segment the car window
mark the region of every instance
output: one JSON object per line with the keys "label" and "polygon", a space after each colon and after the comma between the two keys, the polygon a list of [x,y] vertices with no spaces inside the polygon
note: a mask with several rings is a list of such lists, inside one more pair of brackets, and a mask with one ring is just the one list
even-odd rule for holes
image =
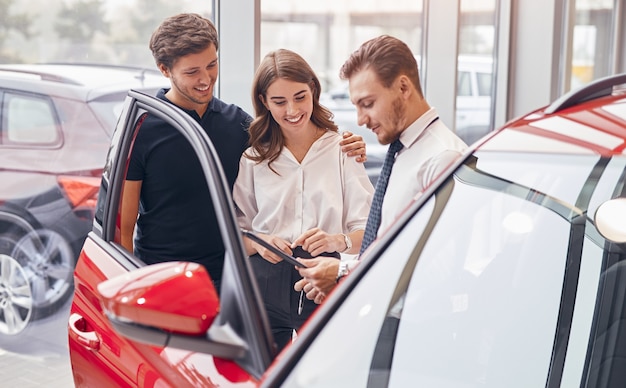
{"label": "car window", "polygon": [[463,71],[459,71],[457,78],[457,96],[472,96],[471,75],[469,72]]}
{"label": "car window", "polygon": [[[488,175],[496,176],[506,182],[514,182],[522,186],[532,188],[542,193],[565,201],[571,204],[575,204],[581,189],[596,167],[596,162],[600,159],[593,155],[586,157],[578,157],[556,154],[544,154],[531,157],[522,153],[505,152],[489,153],[488,158],[483,151],[477,154],[480,166],[480,171]],[[501,163],[502,159],[509,163]]]}
{"label": "car window", "polygon": [[490,97],[491,95],[492,82],[492,78],[493,78],[491,73],[478,72],[476,73],[478,90],[478,95]]}
{"label": "car window", "polygon": [[[95,226],[100,229],[103,227],[104,219],[104,213],[109,201],[113,200],[109,196],[109,188],[111,180],[116,173],[114,168],[120,168],[115,164],[117,156],[123,144],[122,139],[124,123],[123,121],[118,123],[119,127],[115,131],[112,136],[111,142],[103,169],[95,214]],[[120,113],[120,117],[125,117],[126,113],[122,110]],[[137,123],[141,123],[141,117],[146,117],[143,114],[137,122]],[[124,174],[126,169],[126,164],[124,167]]]}
{"label": "car window", "polygon": [[[471,385],[478,381],[487,381],[489,386],[544,386],[549,368],[558,313],[571,225],[569,221],[550,209],[502,191],[458,183],[422,253],[406,294],[394,308],[402,313],[395,339],[394,372],[390,377],[390,386],[399,386],[410,378],[429,386],[453,387]],[[519,363],[526,363],[526,373],[512,382],[508,378]],[[418,353],[413,350],[415,346],[422,348]],[[441,359],[448,359],[445,365],[440,364]]]}
{"label": "car window", "polygon": [[[540,155],[524,159],[535,161],[524,166],[525,175],[519,168],[516,155],[503,164],[504,156],[499,156],[498,170],[507,180],[495,175],[473,177],[475,173],[484,174],[481,168],[490,170],[492,155],[481,154],[477,170],[462,168],[456,173],[457,184],[439,220],[423,250],[407,291],[392,308],[386,320],[395,331],[393,338],[393,368],[389,378],[389,386],[401,386],[408,381],[419,381],[425,384],[446,387],[470,385],[480,382],[489,387],[505,386],[520,387],[545,385],[550,372],[560,374],[560,359],[553,360],[555,337],[571,333],[569,378],[580,382],[592,317],[603,254],[602,239],[594,235],[595,229],[589,228],[592,238],[581,239],[581,210],[576,207],[586,208],[603,164],[595,157],[579,157],[566,161]],[[563,297],[576,299],[577,312],[573,319],[560,309]],[[516,187],[515,178],[530,185],[547,189],[552,195]],[[569,276],[579,285],[578,294],[563,296]],[[526,372],[511,382],[510,377],[522,363]],[[615,167],[623,172],[623,164],[617,163]],[[615,176],[613,169],[607,169],[607,175]],[[447,360],[445,365],[438,363],[442,358]],[[580,277],[575,269],[582,268]],[[566,275],[566,263],[571,273]]]}
{"label": "car window", "polygon": [[58,123],[52,102],[47,98],[31,95],[11,93],[5,93],[4,97],[3,122],[3,143],[8,145],[13,144],[46,145],[50,145],[58,143],[60,139],[58,128]]}
{"label": "car window", "polygon": [[[120,194],[121,197],[117,207],[116,224],[116,232],[112,236],[113,240],[112,241],[122,246],[121,235],[120,229],[122,220],[126,218],[126,214],[124,214],[124,209],[123,205],[124,199],[124,195],[127,182],[126,177],[127,177],[130,160],[135,144],[135,140],[143,123],[148,116],[148,112],[143,112],[135,121],[129,150],[126,156],[126,162],[118,173],[119,178],[116,180],[121,187]],[[134,214],[133,217],[138,218],[138,214]],[[136,237],[136,231],[132,234]],[[134,252],[128,252],[133,255],[134,255]]]}

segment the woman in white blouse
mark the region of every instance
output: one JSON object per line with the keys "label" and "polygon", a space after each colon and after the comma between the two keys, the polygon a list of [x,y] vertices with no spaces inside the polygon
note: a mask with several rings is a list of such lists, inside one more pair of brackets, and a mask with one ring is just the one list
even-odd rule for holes
{"label": "woman in white blouse", "polygon": [[[342,138],[329,110],[319,104],[321,88],[318,78],[305,60],[292,51],[282,49],[266,54],[255,75],[252,95],[256,116],[250,127],[250,147],[241,158],[239,173],[233,192],[240,227],[257,232],[263,239],[280,249],[297,257],[309,258],[324,254],[340,258],[340,253],[358,254],[374,191],[363,165],[342,151],[341,144]],[[294,267],[257,243],[244,237],[246,246],[268,314],[273,332],[279,351],[291,341],[293,331],[298,330],[317,305],[292,288],[300,276]]]}

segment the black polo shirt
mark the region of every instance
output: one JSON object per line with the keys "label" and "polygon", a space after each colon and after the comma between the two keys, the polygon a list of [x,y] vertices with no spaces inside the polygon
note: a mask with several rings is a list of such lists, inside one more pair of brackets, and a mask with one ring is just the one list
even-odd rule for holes
{"label": "black polo shirt", "polygon": [[[142,184],[139,215],[135,243],[135,254],[147,263],[178,260],[199,262],[205,266],[214,280],[220,280],[223,264],[224,248],[213,205],[201,167],[194,151],[182,134],[164,121],[154,116],[148,116],[140,127],[133,147],[127,175],[127,180],[141,180]],[[252,118],[238,106],[224,103],[214,96],[202,118],[194,111],[184,110],[199,123],[209,136],[217,152],[231,190],[237,177],[240,157],[248,145],[248,127]],[[156,97],[172,103],[165,97],[167,89],[161,89]]]}

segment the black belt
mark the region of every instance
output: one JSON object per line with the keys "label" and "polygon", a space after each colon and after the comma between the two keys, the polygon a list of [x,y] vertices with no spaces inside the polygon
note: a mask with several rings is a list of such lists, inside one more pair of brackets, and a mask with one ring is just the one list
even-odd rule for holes
{"label": "black belt", "polygon": [[[312,255],[307,251],[302,248],[302,246],[298,246],[294,248],[292,248],[292,250],[293,254],[291,255],[297,258],[301,258],[308,259],[316,257]],[[318,256],[322,256],[333,257],[338,259],[342,258],[339,252],[325,252],[321,254]]]}

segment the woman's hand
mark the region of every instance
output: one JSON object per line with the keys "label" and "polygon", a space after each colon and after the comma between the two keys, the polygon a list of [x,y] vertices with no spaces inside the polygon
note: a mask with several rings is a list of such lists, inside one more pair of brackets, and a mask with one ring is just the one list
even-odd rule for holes
{"label": "woman's hand", "polygon": [[346,248],[346,244],[343,235],[339,234],[329,234],[318,228],[314,228],[307,231],[300,236],[291,244],[291,248],[294,248],[298,246],[302,246],[302,248],[313,256],[317,256],[325,252],[343,252]]}
{"label": "woman's hand", "polygon": [[[251,240],[247,237],[245,237],[256,252],[266,260],[271,263],[275,264],[282,261],[283,259],[266,248],[259,244]],[[256,234],[261,238],[272,245],[276,247],[280,250],[290,255],[294,254],[293,253],[288,242],[276,236],[263,234]]]}

